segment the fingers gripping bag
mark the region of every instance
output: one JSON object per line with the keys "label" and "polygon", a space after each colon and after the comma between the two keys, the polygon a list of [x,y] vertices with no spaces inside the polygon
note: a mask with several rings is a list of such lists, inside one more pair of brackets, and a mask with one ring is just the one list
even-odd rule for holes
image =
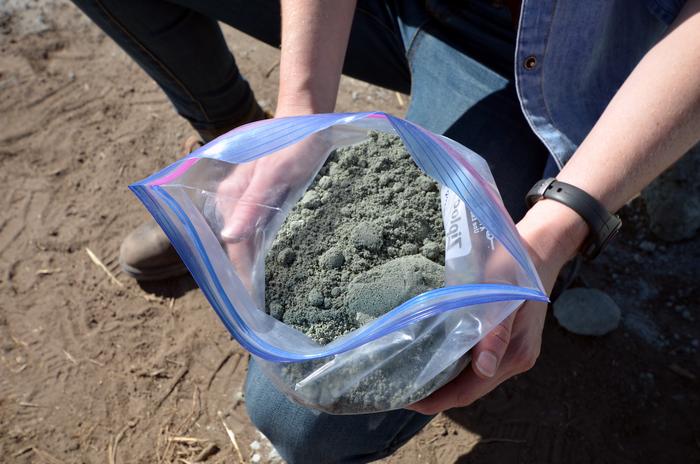
{"label": "fingers gripping bag", "polygon": [[164,230],[228,331],[258,362],[266,376],[293,401],[332,414],[356,414],[398,409],[424,398],[454,378],[470,362],[469,349],[526,300],[548,301],[539,277],[502,202],[486,161],[464,146],[397,117],[377,112],[315,115],[264,120],[235,129],[148,178],[130,187]]}

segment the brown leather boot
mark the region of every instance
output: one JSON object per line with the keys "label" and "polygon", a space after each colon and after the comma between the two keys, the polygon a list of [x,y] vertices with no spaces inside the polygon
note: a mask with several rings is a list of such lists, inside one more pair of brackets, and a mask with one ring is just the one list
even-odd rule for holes
{"label": "brown leather boot", "polygon": [[[182,275],[187,273],[187,269],[165,234],[160,227],[153,219],[149,220],[130,233],[123,241],[120,248],[119,261],[123,272],[139,281],[150,281],[161,280]],[[181,155],[185,156],[203,145],[199,137],[192,135],[184,143]]]}
{"label": "brown leather boot", "polygon": [[[130,276],[139,281],[150,281],[161,280],[182,275],[187,273],[187,269],[161,228],[154,220],[150,220],[133,231],[122,242],[120,250],[119,260],[122,270]],[[200,147],[207,142],[233,128],[219,130],[199,131],[199,136],[190,136],[184,143],[181,156],[188,154]],[[256,101],[248,117],[241,124],[271,117],[269,113],[262,110]]]}

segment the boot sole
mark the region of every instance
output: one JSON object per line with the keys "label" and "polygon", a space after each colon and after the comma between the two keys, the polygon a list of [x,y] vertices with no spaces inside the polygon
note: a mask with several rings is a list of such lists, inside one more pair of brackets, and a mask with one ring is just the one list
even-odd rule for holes
{"label": "boot sole", "polygon": [[178,277],[187,274],[188,270],[186,266],[182,263],[177,263],[169,266],[150,269],[138,269],[123,262],[119,260],[122,271],[137,281],[153,281],[164,280],[169,278]]}

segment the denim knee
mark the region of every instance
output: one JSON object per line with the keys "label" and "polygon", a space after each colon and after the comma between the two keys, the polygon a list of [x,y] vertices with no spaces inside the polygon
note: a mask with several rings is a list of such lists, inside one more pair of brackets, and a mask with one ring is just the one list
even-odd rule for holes
{"label": "denim knee", "polygon": [[389,455],[413,436],[433,418],[406,410],[391,411],[383,413],[343,416],[326,414],[301,406],[290,401],[269,382],[255,362],[251,362],[245,388],[246,405],[251,421],[270,441],[284,459],[289,463],[360,463],[369,462]]}

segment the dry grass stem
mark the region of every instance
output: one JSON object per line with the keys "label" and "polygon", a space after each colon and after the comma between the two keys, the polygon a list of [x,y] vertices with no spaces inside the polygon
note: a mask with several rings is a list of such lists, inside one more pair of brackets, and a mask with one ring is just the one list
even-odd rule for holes
{"label": "dry grass stem", "polygon": [[676,374],[689,380],[694,381],[698,378],[693,373],[677,364],[673,363],[673,364],[669,365],[669,369]]}
{"label": "dry grass stem", "polygon": [[209,443],[205,448],[194,457],[194,462],[198,462],[205,461],[209,457],[218,452],[219,450],[218,446],[214,443]]}
{"label": "dry grass stem", "polygon": [[207,390],[209,390],[216,376],[227,362],[235,353],[233,350],[229,350],[223,357],[217,365],[211,374],[207,382]]}
{"label": "dry grass stem", "polygon": [[218,410],[218,415],[229,438],[231,442],[236,453],[236,456],[241,464],[245,464],[241,451],[236,439],[235,434],[228,426],[225,421],[222,413]]}
{"label": "dry grass stem", "polygon": [[94,253],[90,249],[86,247],[85,250],[92,262],[97,265],[100,269],[106,273],[110,279],[117,285],[124,288],[124,284],[119,281],[114,275]]}
{"label": "dry grass stem", "polygon": [[108,446],[108,458],[109,464],[117,464],[117,450],[119,443],[122,439],[127,429],[135,427],[139,420],[135,420],[128,423],[122,428],[116,436],[110,442]]}
{"label": "dry grass stem", "polygon": [[157,401],[154,409],[157,410],[170,395],[178,384],[184,377],[190,368],[186,365],[180,369],[171,383],[166,390],[161,396],[159,400]]}
{"label": "dry grass stem", "polygon": [[528,442],[525,440],[520,439],[498,438],[488,438],[484,439],[481,439],[476,442],[480,444],[499,443],[506,443],[521,444],[525,444]]}
{"label": "dry grass stem", "polygon": [[280,61],[278,60],[269,67],[265,73],[265,78],[269,78],[273,71],[280,65]]}
{"label": "dry grass stem", "polygon": [[49,464],[63,464],[65,462],[53,456],[47,452],[32,446],[32,450],[40,459],[40,460]]}
{"label": "dry grass stem", "polygon": [[50,274],[61,272],[61,268],[51,269],[47,268],[45,269],[40,269],[36,271],[36,275],[52,275]]}
{"label": "dry grass stem", "polygon": [[207,442],[210,440],[192,437],[180,436],[173,436],[175,437],[170,437],[169,436],[168,441],[172,442],[183,443],[194,443]]}
{"label": "dry grass stem", "polygon": [[33,450],[33,446],[29,446],[24,448],[23,448],[13,454],[12,457],[15,458],[20,456],[24,454]]}
{"label": "dry grass stem", "polygon": [[19,405],[25,407],[31,407],[36,408],[45,407],[40,405],[28,402],[27,402],[21,401],[23,402],[19,402]]}
{"label": "dry grass stem", "polygon": [[78,365],[78,361],[68,352],[66,350],[62,350],[64,354],[69,361],[75,365]]}

